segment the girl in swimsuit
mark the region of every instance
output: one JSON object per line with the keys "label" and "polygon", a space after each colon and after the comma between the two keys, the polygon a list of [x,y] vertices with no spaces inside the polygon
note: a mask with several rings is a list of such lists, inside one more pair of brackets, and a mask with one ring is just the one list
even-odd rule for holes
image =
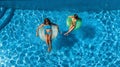
{"label": "girl in swimsuit", "polygon": [[44,32],[46,40],[46,44],[48,45],[48,52],[50,52],[52,48],[52,40],[51,42],[52,36],[52,26],[50,25],[52,25],[51,21],[47,18],[45,18],[44,21],[44,23],[39,26],[36,33],[36,36],[38,36],[38,32],[41,27],[45,28],[44,29]]}
{"label": "girl in swimsuit", "polygon": [[74,14],[74,16],[70,16],[68,17],[72,18],[72,23],[68,31],[69,32],[67,32],[63,35],[68,35],[75,27],[76,26],[76,22],[79,18],[77,14]]}

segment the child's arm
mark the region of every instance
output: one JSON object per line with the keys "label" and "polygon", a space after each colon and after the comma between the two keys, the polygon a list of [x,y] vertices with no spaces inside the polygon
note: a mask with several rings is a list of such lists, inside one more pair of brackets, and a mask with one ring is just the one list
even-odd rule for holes
{"label": "child's arm", "polygon": [[74,18],[74,16],[73,16],[69,16],[67,17]]}
{"label": "child's arm", "polygon": [[36,36],[38,36],[38,32],[41,27],[43,27],[44,24],[42,24],[37,28],[36,32]]}

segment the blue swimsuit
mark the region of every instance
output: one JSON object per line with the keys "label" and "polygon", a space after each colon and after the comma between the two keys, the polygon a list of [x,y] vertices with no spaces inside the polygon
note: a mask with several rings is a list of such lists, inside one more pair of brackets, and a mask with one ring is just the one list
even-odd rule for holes
{"label": "blue swimsuit", "polygon": [[48,32],[45,30],[50,29],[51,30],[52,29],[50,25],[45,25],[44,28],[44,32],[46,36],[46,34],[50,35],[51,33],[52,32]]}

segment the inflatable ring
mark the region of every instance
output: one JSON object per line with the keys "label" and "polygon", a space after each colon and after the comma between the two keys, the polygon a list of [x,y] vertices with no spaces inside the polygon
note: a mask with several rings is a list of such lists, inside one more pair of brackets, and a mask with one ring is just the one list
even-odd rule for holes
{"label": "inflatable ring", "polygon": [[[52,25],[52,39],[56,38],[56,37],[58,34],[58,27],[56,25]],[[46,39],[44,31],[44,25],[43,27],[39,29],[39,37],[44,41],[46,41]]]}
{"label": "inflatable ring", "polygon": [[[73,29],[77,29],[80,28],[80,27],[82,23],[82,21],[80,17],[76,22],[76,27]],[[67,26],[70,27],[72,23],[72,18],[68,17],[67,20]]]}

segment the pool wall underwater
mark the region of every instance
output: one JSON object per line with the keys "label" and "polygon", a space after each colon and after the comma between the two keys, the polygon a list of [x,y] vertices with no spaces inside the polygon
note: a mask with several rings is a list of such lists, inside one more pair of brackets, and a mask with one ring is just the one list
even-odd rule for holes
{"label": "pool wall underwater", "polygon": [[71,0],[32,0],[28,1],[30,0],[24,0],[26,1],[22,0],[17,1],[19,0],[10,0],[6,1],[8,0],[4,1],[5,0],[1,1],[0,0],[0,5],[6,7],[10,7],[24,9],[37,9],[52,10],[61,9],[65,8],[66,9],[75,9],[83,11],[84,9],[84,11],[87,10],[107,10],[120,9],[120,3],[119,5],[120,1],[118,0],[109,0],[111,1],[107,0],[91,0],[93,1],[89,0],[75,0],[77,1]]}
{"label": "pool wall underwater", "polygon": [[[38,0],[22,1],[24,0],[16,1],[18,0],[11,1],[5,0],[7,1],[0,1],[0,67],[120,67],[120,5],[120,1],[116,0],[97,0],[93,1],[85,0],[81,0],[77,1],[73,0],[58,0],[60,1],[54,0]],[[47,51],[47,47],[45,42],[43,41],[38,37],[36,37],[36,31],[37,27],[41,24],[46,17],[50,19],[53,23],[56,23],[59,27],[59,28],[62,33],[59,33],[57,37],[52,40],[52,50],[50,53]],[[78,14],[82,19],[82,26],[78,29],[71,32],[68,36],[64,36],[63,34],[68,30],[68,26],[66,25],[66,21],[67,17],[74,14],[74,13]]]}

